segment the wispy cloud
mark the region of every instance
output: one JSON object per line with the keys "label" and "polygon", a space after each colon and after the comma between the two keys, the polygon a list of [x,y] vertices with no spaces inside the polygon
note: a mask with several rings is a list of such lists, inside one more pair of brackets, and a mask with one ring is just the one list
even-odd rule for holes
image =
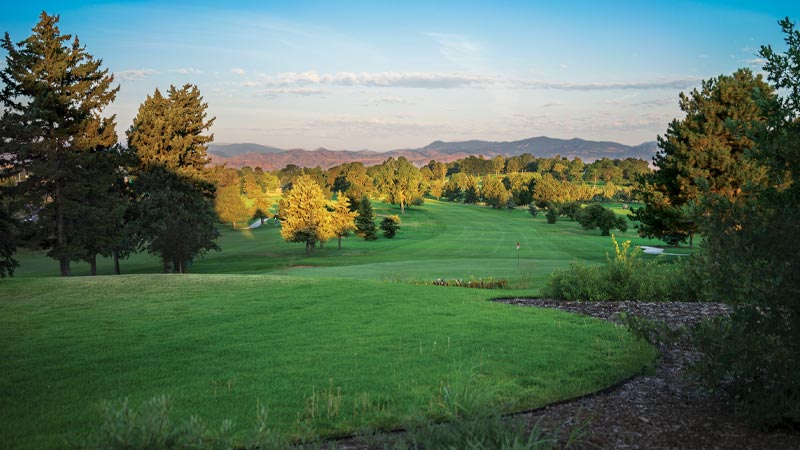
{"label": "wispy cloud", "polygon": [[440,54],[446,59],[453,63],[463,67],[473,67],[482,63],[484,59],[483,54],[484,53],[482,45],[462,35],[430,32],[425,34],[435,40],[439,45]]}
{"label": "wispy cloud", "polygon": [[150,77],[159,73],[156,69],[132,69],[130,70],[125,70],[116,72],[115,75],[118,79],[125,81],[135,81]]}
{"label": "wispy cloud", "polygon": [[288,95],[311,96],[324,95],[330,93],[327,91],[319,89],[305,88],[273,88],[271,89],[266,89],[259,91],[260,94],[269,97],[276,97],[280,95]]}
{"label": "wispy cloud", "polygon": [[751,59],[741,60],[738,62],[746,64],[752,67],[762,68],[767,62],[767,60],[763,58],[755,58]]}
{"label": "wispy cloud", "polygon": [[558,90],[573,91],[636,90],[683,90],[695,86],[702,79],[694,77],[666,80],[610,82],[579,82],[513,79],[492,75],[456,72],[353,72],[319,73],[315,71],[291,72],[275,74],[260,74],[255,77],[243,81],[240,86],[245,87],[282,88],[314,86],[404,88],[437,89],[470,88],[484,88],[492,86],[516,89]]}
{"label": "wispy cloud", "polygon": [[373,99],[363,106],[385,105],[390,104],[412,104],[413,102],[408,99],[399,97],[384,97],[380,98]]}
{"label": "wispy cloud", "polygon": [[244,69],[237,67],[235,67],[230,69],[230,72],[234,74],[242,76],[246,75],[246,71]]}
{"label": "wispy cloud", "polygon": [[457,73],[421,72],[381,72],[377,73],[359,72],[340,72],[333,74],[311,72],[291,72],[274,75],[261,75],[255,80],[247,80],[242,86],[282,87],[312,85],[350,86],[373,87],[433,88],[454,88],[492,84],[498,81],[494,78],[489,76]]}
{"label": "wispy cloud", "polygon": [[173,69],[169,69],[169,72],[173,73],[184,74],[202,74],[203,72],[204,71],[198,69],[192,68],[177,68]]}
{"label": "wispy cloud", "polygon": [[542,107],[548,108],[555,107],[564,106],[567,104],[566,103],[559,101],[553,101],[542,104]]}
{"label": "wispy cloud", "polygon": [[531,89],[550,89],[559,90],[582,91],[623,90],[648,90],[671,89],[687,89],[697,84],[702,79],[698,78],[686,78],[661,81],[643,81],[621,82],[585,82],[581,83],[569,82],[538,81],[520,80],[515,82],[519,87]]}

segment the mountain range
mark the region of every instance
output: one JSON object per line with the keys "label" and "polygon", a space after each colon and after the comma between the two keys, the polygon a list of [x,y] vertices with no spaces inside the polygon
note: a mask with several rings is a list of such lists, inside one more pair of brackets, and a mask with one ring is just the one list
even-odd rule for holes
{"label": "mountain range", "polygon": [[537,157],[549,157],[560,156],[572,159],[579,156],[586,163],[605,157],[613,159],[638,158],[650,162],[657,151],[657,143],[653,141],[634,146],[630,146],[610,141],[592,141],[575,138],[566,140],[541,136],[515,141],[498,142],[478,140],[454,142],[435,141],[423,147],[415,149],[403,149],[381,152],[366,150],[359,151],[318,149],[314,150],[293,149],[285,150],[279,148],[249,143],[227,144],[209,144],[209,150],[213,164],[225,164],[229,167],[240,168],[244,166],[260,167],[266,170],[276,170],[292,164],[302,167],[319,167],[326,169],[347,162],[359,161],[368,166],[381,163],[390,157],[404,157],[417,166],[425,165],[430,161],[449,162],[471,156],[481,156],[488,158],[498,155],[506,157],[529,153]]}

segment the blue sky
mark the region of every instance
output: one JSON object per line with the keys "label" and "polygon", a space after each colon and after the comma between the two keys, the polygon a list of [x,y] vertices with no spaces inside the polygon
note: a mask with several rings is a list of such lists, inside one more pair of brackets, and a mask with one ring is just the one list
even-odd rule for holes
{"label": "blue sky", "polygon": [[139,105],[153,89],[190,83],[198,85],[216,119],[213,130],[216,142],[252,142],[284,148],[374,149],[385,150],[423,146],[434,140],[514,140],[543,135],[638,144],[664,133],[670,120],[681,115],[677,94],[699,85],[698,81],[746,67],[761,71],[756,53],[762,43],[784,49],[778,22],[784,16],[800,20],[800,2],[740,1],[687,2],[509,1],[414,2],[274,1],[183,2],[91,1],[21,2],[5,6],[1,29],[17,42],[28,36],[41,10],[61,15],[60,31],[74,35],[115,74],[122,90],[109,112],[117,114],[120,134],[129,126]]}

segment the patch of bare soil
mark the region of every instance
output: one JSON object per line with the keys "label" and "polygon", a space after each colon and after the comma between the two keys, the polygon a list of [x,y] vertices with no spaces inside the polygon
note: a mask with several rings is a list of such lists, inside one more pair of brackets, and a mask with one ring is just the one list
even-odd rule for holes
{"label": "patch of bare soil", "polygon": [[[784,431],[760,432],[747,426],[746,422],[733,414],[730,405],[723,399],[705,394],[697,383],[686,377],[687,368],[699,355],[685,344],[671,344],[659,347],[659,358],[654,374],[638,376],[615,388],[592,396],[543,408],[526,414],[532,424],[538,422],[544,429],[568,431],[583,419],[587,419],[588,443],[604,449],[800,449],[800,433]],[[536,299],[504,299],[499,302],[529,307],[548,307],[617,322],[620,312],[666,322],[671,327],[694,324],[705,319],[730,312],[725,304],[703,303],[582,302],[565,302]]]}

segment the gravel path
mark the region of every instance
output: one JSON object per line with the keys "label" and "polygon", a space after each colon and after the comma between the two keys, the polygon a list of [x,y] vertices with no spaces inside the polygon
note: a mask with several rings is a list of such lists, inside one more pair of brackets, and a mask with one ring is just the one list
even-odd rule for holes
{"label": "gravel path", "polygon": [[[763,433],[749,428],[744,421],[733,415],[728,404],[722,399],[703,394],[695,383],[685,377],[687,366],[698,356],[696,352],[682,344],[659,347],[660,357],[654,374],[636,377],[615,389],[585,398],[544,408],[527,414],[532,424],[538,421],[546,429],[569,430],[580,417],[588,419],[589,442],[601,448],[613,449],[800,449],[800,433],[781,431]],[[671,327],[693,324],[710,317],[729,313],[729,307],[723,304],[703,303],[579,302],[564,302],[536,299],[506,299],[499,302],[529,307],[548,307],[618,322],[619,312],[665,321]]]}

